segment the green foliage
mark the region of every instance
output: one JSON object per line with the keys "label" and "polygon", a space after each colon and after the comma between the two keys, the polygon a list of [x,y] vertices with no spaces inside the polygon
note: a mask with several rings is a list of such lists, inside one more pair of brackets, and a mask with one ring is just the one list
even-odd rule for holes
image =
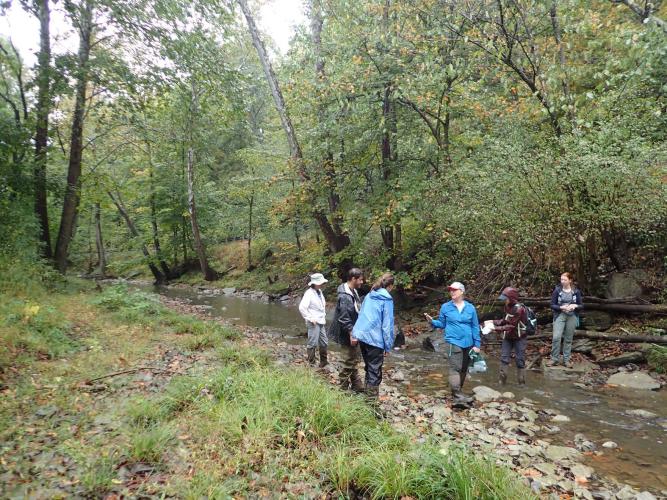
{"label": "green foliage", "polygon": [[647,358],[650,367],[658,373],[664,374],[667,373],[667,347],[654,345],[649,348]]}
{"label": "green foliage", "polygon": [[145,323],[149,322],[154,318],[167,310],[159,303],[159,299],[157,295],[138,291],[131,291],[126,284],[118,284],[106,288],[95,298],[91,302],[95,305],[100,306],[109,311],[116,312],[124,318],[131,322]]}
{"label": "green foliage", "polygon": [[93,496],[102,496],[114,487],[113,481],[117,475],[115,470],[117,457],[113,454],[110,454],[97,459],[88,465],[84,473],[81,478],[81,483],[87,493]]}
{"label": "green foliage", "polygon": [[128,457],[131,461],[144,462],[152,464],[156,464],[161,462],[164,454],[175,441],[175,434],[174,429],[166,425],[157,425],[146,428],[140,428],[131,438],[128,453]]}

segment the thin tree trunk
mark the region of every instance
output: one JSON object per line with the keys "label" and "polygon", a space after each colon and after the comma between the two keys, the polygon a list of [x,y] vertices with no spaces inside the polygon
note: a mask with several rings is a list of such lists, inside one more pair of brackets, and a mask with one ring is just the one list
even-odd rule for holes
{"label": "thin tree trunk", "polygon": [[192,148],[188,152],[187,174],[188,194],[188,210],[189,210],[195,249],[197,253],[204,279],[208,281],[214,281],[217,277],[217,273],[210,267],[207,259],[205,247],[201,237],[197,219],[197,215],[194,192],[194,162]]}
{"label": "thin tree trunk", "polygon": [[[237,0],[247,22],[253,43],[256,49],[268,83],[285,133],[287,137],[290,148],[291,157],[303,182],[307,183],[310,179],[310,175],[306,172],[301,149],[282,94],[278,81],[271,64],[246,0]],[[312,208],[312,215],[325,237],[330,250],[336,253],[350,245],[349,236],[337,233],[323,212],[317,208],[316,196],[311,185],[306,184],[307,192],[310,199],[308,203]]]}
{"label": "thin tree trunk", "polygon": [[150,143],[147,143],[149,167],[150,196],[149,201],[151,216],[151,222],[153,242],[156,255],[160,266],[163,272],[166,276],[170,276],[171,272],[169,267],[163,257],[160,244],[156,210],[156,198],[154,182],[154,168],[151,157]]}
{"label": "thin tree trunk", "polygon": [[96,236],[96,243],[98,258],[98,272],[99,276],[104,278],[106,275],[106,268],[107,266],[105,250],[103,240],[103,236],[101,222],[101,209],[99,201],[94,207],[94,212]]}
{"label": "thin tree trunk", "polygon": [[81,183],[81,173],[83,146],[82,141],[88,79],[88,66],[91,44],[91,38],[93,26],[92,19],[92,2],[86,2],[80,10],[79,25],[80,44],[78,54],[78,70],[75,103],[72,125],[67,183],[55,253],[55,260],[56,266],[60,272],[65,273],[67,269],[69,248],[73,235],[79,207]]}
{"label": "thin tree trunk", "polygon": [[47,148],[48,142],[48,120],[50,109],[50,82],[51,78],[50,65],[51,56],[50,41],[50,12],[48,0],[40,0],[37,6],[40,24],[40,50],[38,56],[37,85],[37,98],[35,144],[35,164],[34,171],[35,209],[40,229],[40,238],[42,255],[47,258],[51,258],[53,254],[49,229],[46,180]]}
{"label": "thin tree trunk", "polygon": [[254,267],[252,264],[252,258],[251,247],[253,231],[253,213],[254,199],[254,195],[251,195],[249,202],[249,215],[248,232],[247,255],[247,270],[250,271],[254,269]]}
{"label": "thin tree trunk", "polygon": [[[119,193],[118,193],[116,198],[111,191],[107,191],[107,193],[125,221],[131,236],[135,238],[139,237],[139,234],[126,209]],[[145,244],[142,241],[141,246],[142,252],[147,259],[148,265],[155,279],[155,284],[161,284],[166,283],[167,280],[163,273],[154,265],[152,257]]]}

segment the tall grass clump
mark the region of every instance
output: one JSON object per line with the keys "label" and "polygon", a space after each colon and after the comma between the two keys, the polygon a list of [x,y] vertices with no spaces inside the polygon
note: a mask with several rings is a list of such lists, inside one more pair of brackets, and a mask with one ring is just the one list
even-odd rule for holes
{"label": "tall grass clump", "polygon": [[132,291],[124,284],[118,284],[106,288],[96,297],[91,300],[92,304],[100,306],[109,311],[119,313],[125,321],[142,324],[149,324],[157,318],[160,314],[167,310],[160,303],[157,295],[146,293],[139,291]]}
{"label": "tall grass clump", "polygon": [[663,346],[656,345],[652,345],[648,350],[647,355],[647,360],[650,368],[654,370],[658,373],[664,374],[667,373],[667,347]]}

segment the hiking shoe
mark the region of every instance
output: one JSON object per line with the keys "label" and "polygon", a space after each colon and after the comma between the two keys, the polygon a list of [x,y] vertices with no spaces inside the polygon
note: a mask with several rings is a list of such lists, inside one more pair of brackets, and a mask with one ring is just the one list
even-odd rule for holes
{"label": "hiking shoe", "polygon": [[569,361],[564,362],[564,367],[569,368],[571,368],[570,369],[574,367],[574,363],[573,362],[568,360]]}
{"label": "hiking shoe", "polygon": [[554,359],[548,359],[550,360],[546,361],[545,366],[550,367],[552,367],[558,365],[558,362],[553,360]]}

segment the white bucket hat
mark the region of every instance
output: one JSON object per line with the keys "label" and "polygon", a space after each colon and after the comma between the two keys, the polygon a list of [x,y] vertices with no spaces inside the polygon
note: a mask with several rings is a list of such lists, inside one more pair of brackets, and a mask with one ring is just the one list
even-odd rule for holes
{"label": "white bucket hat", "polygon": [[310,276],[310,281],[307,286],[316,285],[321,285],[329,281],[320,273],[315,273]]}

